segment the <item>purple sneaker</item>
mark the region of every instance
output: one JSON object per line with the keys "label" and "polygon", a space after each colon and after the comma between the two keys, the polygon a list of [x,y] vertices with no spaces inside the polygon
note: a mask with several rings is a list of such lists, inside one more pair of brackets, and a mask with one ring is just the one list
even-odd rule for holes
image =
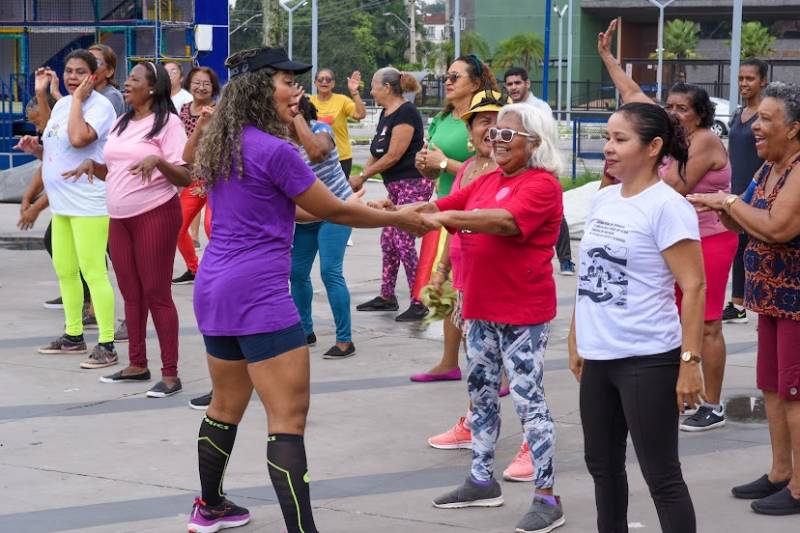
{"label": "purple sneaker", "polygon": [[188,529],[189,533],[216,533],[222,529],[238,527],[247,524],[250,520],[250,515],[248,510],[238,506],[226,499],[217,505],[212,507],[205,504],[202,499],[196,497],[188,524]]}

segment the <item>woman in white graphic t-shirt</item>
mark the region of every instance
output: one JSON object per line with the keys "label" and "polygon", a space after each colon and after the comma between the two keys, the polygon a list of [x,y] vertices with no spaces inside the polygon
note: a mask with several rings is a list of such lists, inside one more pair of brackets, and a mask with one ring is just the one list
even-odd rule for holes
{"label": "woman in white graphic t-shirt", "polygon": [[[580,383],[580,404],[587,466],[596,483],[598,530],[602,533],[627,530],[627,479],[625,470],[626,440],[629,432],[665,533],[695,533],[696,525],[692,502],[682,475],[678,454],[678,416],[684,405],[694,406],[703,400],[703,380],[699,363],[702,344],[705,283],[697,217],[688,201],[658,177],[657,168],[665,156],[672,156],[683,173],[689,150],[682,127],[660,107],[649,103],[628,103],[610,117],[604,154],[610,171],[621,183],[600,189],[593,202],[580,246],[579,276],[575,310],[569,338],[570,367]],[[676,279],[684,294],[680,317],[676,305],[674,288]]]}

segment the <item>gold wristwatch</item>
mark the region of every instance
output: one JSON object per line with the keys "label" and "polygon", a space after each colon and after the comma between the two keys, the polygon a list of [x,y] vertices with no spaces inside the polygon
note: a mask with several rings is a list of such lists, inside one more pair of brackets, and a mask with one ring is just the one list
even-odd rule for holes
{"label": "gold wristwatch", "polygon": [[701,363],[701,356],[690,351],[684,351],[680,356],[681,361],[687,363]]}
{"label": "gold wristwatch", "polygon": [[739,200],[739,196],[734,194],[730,194],[723,202],[723,209],[727,212],[729,213],[732,205],[738,200]]}
{"label": "gold wristwatch", "polygon": [[439,163],[438,167],[439,165],[440,170],[445,171],[447,168],[448,164],[448,160],[449,159],[445,158]]}

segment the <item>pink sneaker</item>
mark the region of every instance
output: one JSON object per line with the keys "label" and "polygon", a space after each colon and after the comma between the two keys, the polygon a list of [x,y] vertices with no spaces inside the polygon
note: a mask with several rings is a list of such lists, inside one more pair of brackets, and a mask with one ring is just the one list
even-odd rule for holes
{"label": "pink sneaker", "polygon": [[462,416],[454,427],[443,433],[432,437],[428,439],[428,444],[432,447],[439,449],[471,449],[471,431],[465,424],[465,417]]}
{"label": "pink sneaker", "polygon": [[503,471],[503,479],[508,481],[527,482],[534,480],[534,469],[529,448],[527,442],[523,442],[517,454],[507,468]]}

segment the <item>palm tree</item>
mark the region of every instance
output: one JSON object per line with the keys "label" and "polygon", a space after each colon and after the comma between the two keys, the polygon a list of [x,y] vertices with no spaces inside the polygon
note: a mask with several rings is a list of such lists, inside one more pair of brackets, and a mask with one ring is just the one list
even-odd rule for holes
{"label": "palm tree", "polygon": [[515,65],[520,65],[530,73],[534,67],[538,70],[538,63],[543,60],[544,54],[544,40],[540,35],[533,33],[520,33],[514,35],[507,39],[500,41],[493,57],[492,64],[493,69],[498,70],[502,70]]}
{"label": "palm tree", "polygon": [[[700,26],[697,22],[680,19],[675,19],[668,22],[664,28],[664,59],[694,59],[699,57],[695,50],[699,41]],[[657,52],[650,53],[650,58],[657,58]]]}
{"label": "palm tree", "polygon": [[486,40],[476,32],[472,31],[467,31],[461,34],[461,54],[474,54],[484,60],[488,60],[490,53],[490,49]]}
{"label": "palm tree", "polygon": [[741,58],[769,56],[775,52],[772,46],[775,42],[776,38],[770,34],[769,29],[757,21],[743,23],[741,33]]}

